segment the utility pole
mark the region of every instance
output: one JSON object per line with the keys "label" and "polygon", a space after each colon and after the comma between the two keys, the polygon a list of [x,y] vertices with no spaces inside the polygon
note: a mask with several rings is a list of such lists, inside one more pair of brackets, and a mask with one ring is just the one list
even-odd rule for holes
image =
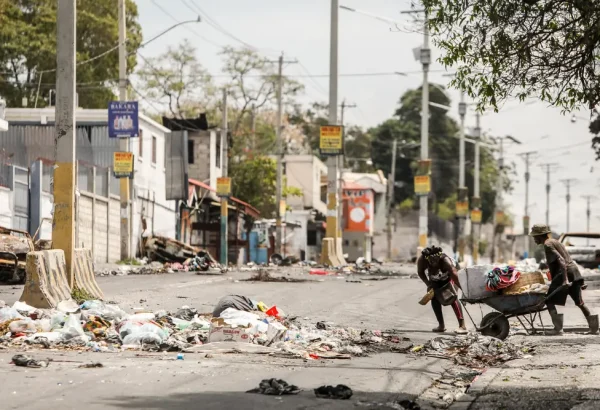
{"label": "utility pole", "polygon": [[[220,237],[220,262],[226,269],[228,265],[228,196],[222,196],[221,199]],[[223,88],[221,136],[221,146],[223,147],[222,168],[222,177],[228,177],[228,114],[227,89]]]}
{"label": "utility pole", "polygon": [[551,172],[555,171],[558,166],[558,163],[545,163],[540,165],[546,172],[547,183],[546,184],[546,210],[545,221],[547,226],[550,226],[549,209],[550,211],[550,195],[551,187],[550,178]]}
{"label": "utility pole", "polygon": [[69,285],[73,287],[73,253],[75,246],[75,219],[74,206],[75,202],[76,142],[75,94],[76,72],[76,0],[59,0],[57,12],[57,62],[56,85],[55,130],[55,163],[53,179],[54,208],[52,233],[53,249],[62,249],[65,254],[66,268]]}
{"label": "utility pole", "polygon": [[472,201],[474,210],[477,215],[477,219],[474,221],[471,217],[473,235],[472,236],[472,244],[473,248],[472,251],[473,263],[477,265],[479,257],[479,244],[481,232],[481,214],[480,183],[480,159],[481,137],[480,113],[476,111],[475,144],[474,179],[474,191]]}
{"label": "utility pole", "polygon": [[529,232],[529,221],[530,221],[528,212],[529,208],[529,186],[530,174],[529,170],[530,164],[530,156],[536,153],[538,151],[531,151],[519,154],[519,155],[523,157],[525,162],[526,167],[525,176],[525,202],[523,223],[523,227],[525,238],[525,251],[529,254],[530,243],[529,236],[527,236]]}
{"label": "utility pole", "polygon": [[[128,84],[127,71],[126,38],[126,9],[125,0],[118,0],[118,23],[119,45],[119,100],[122,102],[127,101],[127,88]],[[130,233],[130,214],[129,210],[130,194],[130,178],[120,178],[120,204],[121,212],[120,219],[121,259],[123,260],[131,258]],[[130,152],[129,138],[121,138],[119,141],[119,148],[121,152]]]}
{"label": "utility pole", "polygon": [[[343,200],[343,175],[345,163],[344,154],[338,156],[338,166],[340,170],[340,176],[338,186],[338,197],[340,202],[344,201]],[[342,126],[343,137],[343,141],[345,145],[345,140],[346,134],[344,126],[345,110],[348,108],[357,108],[356,104],[347,104],[345,98],[341,105],[340,125]],[[343,217],[342,212],[343,207],[338,205],[338,216],[339,230],[340,236],[343,236],[343,229],[342,222]]]}
{"label": "utility pole", "polygon": [[567,194],[566,195],[567,211],[566,228],[566,232],[569,232],[570,228],[570,201],[571,197],[570,194],[570,190],[572,183],[576,182],[576,179],[572,178],[568,179],[564,179],[560,181],[566,185]]}
{"label": "utility pole", "polygon": [[465,231],[464,225],[466,220],[468,208],[468,191],[465,185],[465,130],[464,126],[466,111],[466,104],[464,101],[464,93],[461,93],[459,106],[460,128],[459,157],[459,184],[457,198],[456,210],[458,237],[459,261],[464,262],[464,250],[465,246],[464,229]]}
{"label": "utility pole", "polygon": [[[283,199],[283,165],[284,155],[283,140],[282,136],[283,106],[282,92],[283,86],[283,70],[284,58],[282,53],[278,60],[278,76],[277,99],[278,106],[277,117],[276,142],[277,160],[276,191],[276,252],[283,255],[282,245],[283,241],[282,220],[283,216],[281,212],[281,203]],[[296,61],[286,61],[286,63],[296,63]]]}
{"label": "utility pole", "polygon": [[[421,130],[421,158],[417,175],[422,177],[426,176],[430,178],[431,161],[429,158],[428,140],[429,126],[429,88],[428,73],[431,60],[431,51],[429,47],[429,40],[428,15],[426,10],[411,10],[400,12],[404,14],[424,13],[423,41],[423,45],[420,50],[420,54],[419,59],[422,65],[423,78],[422,91]],[[428,193],[420,193],[419,210],[419,248],[427,247],[428,235]]]}
{"label": "utility pole", "polygon": [[253,154],[255,153],[256,149],[256,115],[257,117],[256,109],[254,104],[252,104],[251,113],[251,126],[252,146],[252,150]]}
{"label": "utility pole", "polygon": [[388,261],[392,261],[392,238],[391,209],[391,205],[393,201],[395,181],[396,160],[397,154],[397,139],[393,140],[392,156],[391,171],[388,180],[388,191],[387,214],[387,257]]}
{"label": "utility pole", "polygon": [[[591,199],[596,199],[597,197],[593,195],[584,195],[583,198],[586,199],[587,204],[586,213],[587,220],[586,231],[588,233],[590,233],[590,224],[591,210],[590,203]],[[587,238],[587,246],[589,246],[589,238]]]}
{"label": "utility pole", "polygon": [[[327,177],[327,200],[326,231],[325,239],[331,240],[333,244],[332,252],[327,248],[329,241],[323,241],[322,252],[322,261],[330,265],[337,265],[346,263],[343,257],[341,234],[339,227],[338,217],[339,213],[338,195],[339,187],[339,158],[336,156],[330,156],[327,161],[328,174]],[[339,0],[331,0],[330,46],[329,100],[328,109],[329,107],[328,125],[337,125],[338,89],[338,31],[339,9]]]}

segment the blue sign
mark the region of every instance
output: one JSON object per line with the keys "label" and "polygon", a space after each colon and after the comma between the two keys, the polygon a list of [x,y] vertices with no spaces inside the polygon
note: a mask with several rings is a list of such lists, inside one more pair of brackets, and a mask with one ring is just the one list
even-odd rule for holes
{"label": "blue sign", "polygon": [[113,101],[109,103],[108,110],[108,122],[109,138],[131,138],[140,136],[139,134],[138,101],[132,101],[122,102],[118,101]]}

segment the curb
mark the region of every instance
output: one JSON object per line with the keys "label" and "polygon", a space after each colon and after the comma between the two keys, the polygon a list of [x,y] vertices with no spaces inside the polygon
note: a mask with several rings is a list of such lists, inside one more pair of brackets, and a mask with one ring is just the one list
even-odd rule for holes
{"label": "curb", "polygon": [[468,410],[480,394],[489,386],[502,370],[501,368],[489,368],[482,373],[481,375],[477,376],[465,394],[460,397],[453,403],[449,406],[449,410]]}

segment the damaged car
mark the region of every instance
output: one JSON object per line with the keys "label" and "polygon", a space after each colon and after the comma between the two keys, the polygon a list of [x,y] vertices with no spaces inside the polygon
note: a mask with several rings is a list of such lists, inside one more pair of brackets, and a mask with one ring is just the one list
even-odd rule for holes
{"label": "damaged car", "polygon": [[25,283],[26,271],[26,258],[28,253],[34,250],[34,244],[32,239],[28,232],[4,227],[0,227],[0,282],[21,283]]}
{"label": "damaged car", "polygon": [[565,247],[572,259],[578,264],[585,268],[597,268],[600,264],[600,233],[582,232],[576,233],[565,233],[560,236],[559,240]]}

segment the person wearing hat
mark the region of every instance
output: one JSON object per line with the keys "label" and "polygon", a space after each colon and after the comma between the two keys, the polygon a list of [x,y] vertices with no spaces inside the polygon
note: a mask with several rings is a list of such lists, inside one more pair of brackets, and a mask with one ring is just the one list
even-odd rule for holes
{"label": "person wearing hat", "polygon": [[417,261],[418,274],[421,279],[426,285],[428,291],[433,289],[435,295],[431,301],[433,310],[439,325],[431,331],[436,332],[444,332],[446,331],[442,309],[442,305],[451,305],[458,320],[459,326],[455,333],[462,334],[467,333],[462,310],[454,286],[455,284],[460,287],[456,270],[457,264],[454,260],[444,253],[440,247],[434,246],[424,248]]}
{"label": "person wearing hat", "polygon": [[562,334],[563,330],[563,314],[558,314],[556,305],[564,306],[566,302],[567,294],[581,310],[587,320],[591,334],[598,334],[599,328],[599,320],[598,315],[592,315],[589,309],[584,303],[582,296],[582,290],[584,287],[584,280],[577,266],[568,253],[564,245],[557,240],[551,237],[551,230],[547,225],[541,224],[537,224],[533,226],[529,235],[533,237],[536,244],[544,246],[546,261],[551,277],[551,283],[547,295],[551,294],[565,285],[569,285],[568,290],[558,292],[546,301],[546,304],[554,325],[556,334]]}

